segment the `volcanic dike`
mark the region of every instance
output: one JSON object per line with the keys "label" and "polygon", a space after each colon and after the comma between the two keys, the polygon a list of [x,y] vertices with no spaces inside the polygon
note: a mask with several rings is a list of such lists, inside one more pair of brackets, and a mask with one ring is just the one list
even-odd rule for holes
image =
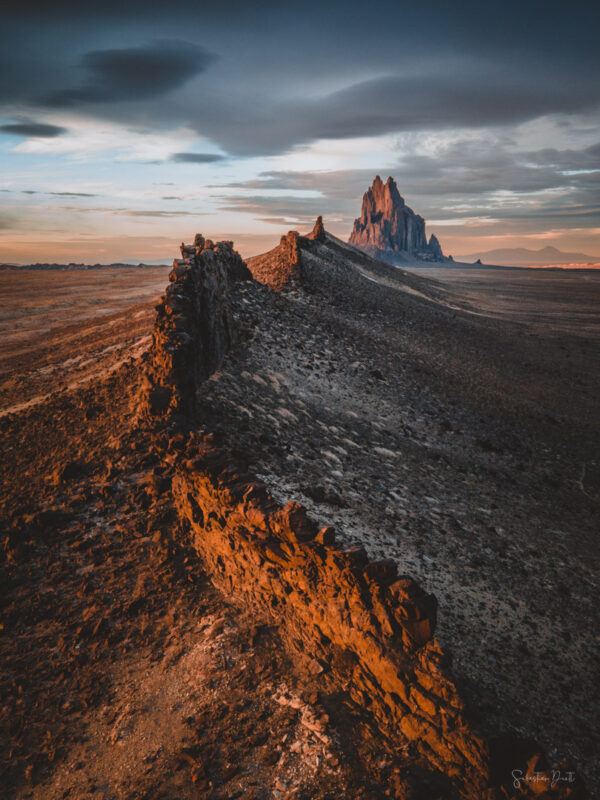
{"label": "volcanic dike", "polygon": [[[272,498],[264,484],[243,471],[233,456],[208,438],[193,434],[176,442],[181,453],[174,465],[170,483],[173,503],[181,523],[213,584],[235,603],[251,611],[258,621],[276,627],[283,646],[293,658],[305,663],[316,688],[332,696],[345,697],[380,748],[393,757],[399,750],[413,753],[416,765],[448,781],[448,790],[470,798],[516,798],[530,793],[536,795],[535,781],[523,780],[516,792],[513,772],[528,777],[541,773],[548,796],[563,796],[564,786],[552,786],[551,772],[543,755],[533,743],[502,734],[489,740],[478,734],[453,679],[449,660],[434,636],[437,602],[407,575],[400,575],[393,560],[371,561],[362,547],[339,544],[333,526],[318,527],[300,504],[291,501],[281,508]],[[213,245],[197,235],[193,247],[182,246],[182,258],[174,262],[169,287],[159,307],[145,377],[144,403],[147,416],[158,416],[179,425],[191,414],[203,380],[219,367],[235,337],[228,288],[231,281],[248,279],[251,275],[229,242]],[[308,238],[292,232],[282,239],[278,252],[270,254],[271,281],[265,263],[253,262],[256,274],[279,289],[310,272],[311,253],[327,240],[321,217]],[[325,725],[319,733],[326,743],[331,735]],[[514,764],[509,775],[504,774],[508,764]]]}
{"label": "volcanic dike", "polygon": [[[243,261],[230,242],[213,242],[199,234],[181,249],[159,302],[64,334],[66,364],[71,365],[73,336],[97,355],[97,366],[63,387],[52,387],[52,368],[34,378],[41,394],[8,409],[0,422],[11,464],[3,470],[7,498],[1,507],[6,595],[0,653],[4,661],[1,772],[12,797],[196,798],[419,799],[590,798],[579,769],[594,711],[585,700],[593,691],[591,610],[558,581],[559,558],[588,581],[583,550],[593,533],[597,486],[591,467],[576,487],[566,482],[593,444],[583,412],[568,389],[572,355],[566,354],[551,420],[541,414],[549,363],[535,340],[459,307],[443,286],[384,262],[363,247],[365,229],[376,250],[426,255],[424,232],[394,196],[395,185],[375,183],[359,248],[328,233],[320,216],[307,236],[290,230],[270,252]],[[570,554],[548,537],[535,551],[527,535],[538,515],[542,530],[577,529],[579,550]],[[530,644],[530,617],[539,631],[552,629],[559,659]],[[531,595],[536,565],[553,582],[540,609]],[[559,460],[550,457],[568,413],[573,434]],[[577,613],[581,632],[571,648],[559,649],[559,641]]]}

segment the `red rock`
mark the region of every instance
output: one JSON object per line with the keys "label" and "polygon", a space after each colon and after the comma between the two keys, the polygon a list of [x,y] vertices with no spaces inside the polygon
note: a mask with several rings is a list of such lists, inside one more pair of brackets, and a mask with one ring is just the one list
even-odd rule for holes
{"label": "red rock", "polygon": [[361,216],[355,220],[354,227],[349,239],[349,243],[382,260],[388,260],[393,263],[397,254],[409,254],[428,261],[443,260],[443,255],[437,238],[432,236],[428,244],[425,233],[425,221],[405,204],[392,177],[384,184],[378,175],[363,197]]}

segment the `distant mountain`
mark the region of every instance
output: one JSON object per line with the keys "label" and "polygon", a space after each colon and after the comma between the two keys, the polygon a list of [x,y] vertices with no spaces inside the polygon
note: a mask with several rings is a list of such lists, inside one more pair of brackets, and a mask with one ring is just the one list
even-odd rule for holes
{"label": "distant mountain", "polygon": [[146,263],[129,262],[118,262],[106,264],[98,264],[90,265],[78,263],[61,264],[59,263],[39,263],[24,265],[20,265],[4,263],[0,263],[0,271],[13,270],[35,270],[39,271],[60,270],[80,271],[106,269],[125,268],[144,268],[163,267],[167,268],[168,265],[159,261]]}
{"label": "distant mountain", "polygon": [[172,258],[165,257],[164,259],[147,260],[140,264],[134,259],[124,259],[119,262],[124,265],[137,266],[161,266],[166,265],[168,266],[172,264]]}
{"label": "distant mountain", "polygon": [[550,245],[538,250],[522,248],[504,248],[464,255],[455,256],[456,261],[467,262],[476,262],[479,258],[484,265],[525,266],[544,266],[574,264],[588,264],[600,262],[600,256],[593,256],[581,253],[564,252]]}
{"label": "distant mountain", "polygon": [[389,177],[385,185],[378,174],[363,198],[361,216],[355,220],[349,243],[374,257],[394,265],[405,264],[412,261],[439,262],[446,261],[437,238],[433,235],[427,240],[425,230],[425,220],[408,207],[400,194],[393,178]]}

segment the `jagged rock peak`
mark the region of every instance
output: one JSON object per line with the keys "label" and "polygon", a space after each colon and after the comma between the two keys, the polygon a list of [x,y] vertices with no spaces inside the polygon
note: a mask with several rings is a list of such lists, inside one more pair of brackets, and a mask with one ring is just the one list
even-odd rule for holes
{"label": "jagged rock peak", "polygon": [[139,407],[142,414],[157,416],[173,413],[190,413],[194,409],[197,389],[221,364],[235,338],[235,328],[230,302],[230,285],[233,281],[253,279],[245,263],[229,241],[215,242],[196,233],[193,245],[180,244],[181,258],[174,261],[167,288],[156,308],[157,315],[152,334],[152,345],[145,358]]}
{"label": "jagged rock peak", "polygon": [[311,239],[315,241],[325,241],[325,232],[322,215],[319,215],[316,220],[315,224],[312,231],[307,238]]}
{"label": "jagged rock peak", "polygon": [[385,184],[378,174],[372,184],[363,197],[361,216],[355,220],[354,227],[349,240],[351,244],[385,260],[394,260],[394,254],[403,253],[412,255],[425,260],[443,260],[443,254],[437,238],[433,237],[428,244],[425,232],[425,220],[406,205],[394,180],[390,175]]}
{"label": "jagged rock peak", "polygon": [[432,234],[429,240],[428,246],[435,260],[443,261],[444,257],[439,241],[436,236]]}

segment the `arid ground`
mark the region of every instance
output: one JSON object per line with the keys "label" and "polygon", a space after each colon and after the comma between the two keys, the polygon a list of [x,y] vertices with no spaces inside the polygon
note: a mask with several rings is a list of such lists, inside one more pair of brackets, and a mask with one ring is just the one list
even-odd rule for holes
{"label": "arid ground", "polygon": [[139,346],[144,334],[148,337],[154,316],[153,301],[158,298],[167,280],[166,268],[126,269],[107,269],[99,271],[33,270],[0,272],[1,397],[3,410],[10,405],[19,405],[83,380],[115,365],[120,356],[128,358],[135,354],[134,342]]}
{"label": "arid ground", "polygon": [[[279,500],[299,500],[321,524],[334,524],[340,536],[363,543],[371,555],[392,557],[439,600],[438,639],[453,653],[455,674],[485,731],[508,729],[536,738],[552,756],[571,759],[592,789],[598,786],[598,538],[600,505],[600,273],[433,269],[407,275],[393,268],[365,270],[341,285],[332,280],[278,293],[254,282],[239,283],[233,294],[234,313],[241,332],[235,348],[201,393],[198,422],[219,441],[238,449]],[[0,657],[3,664],[0,766],[5,797],[208,797],[212,798],[331,797],[446,797],[441,788],[412,790],[398,767],[351,740],[351,727],[307,687],[299,698],[282,700],[282,676],[295,673],[270,629],[258,628],[204,581],[193,558],[168,537],[171,509],[151,520],[145,509],[162,501],[153,444],[131,434],[132,400],[119,392],[127,364],[149,346],[155,303],[167,279],[162,269],[84,272],[0,273],[0,400],[3,561]],[[351,764],[360,758],[371,770],[357,776]]]}

